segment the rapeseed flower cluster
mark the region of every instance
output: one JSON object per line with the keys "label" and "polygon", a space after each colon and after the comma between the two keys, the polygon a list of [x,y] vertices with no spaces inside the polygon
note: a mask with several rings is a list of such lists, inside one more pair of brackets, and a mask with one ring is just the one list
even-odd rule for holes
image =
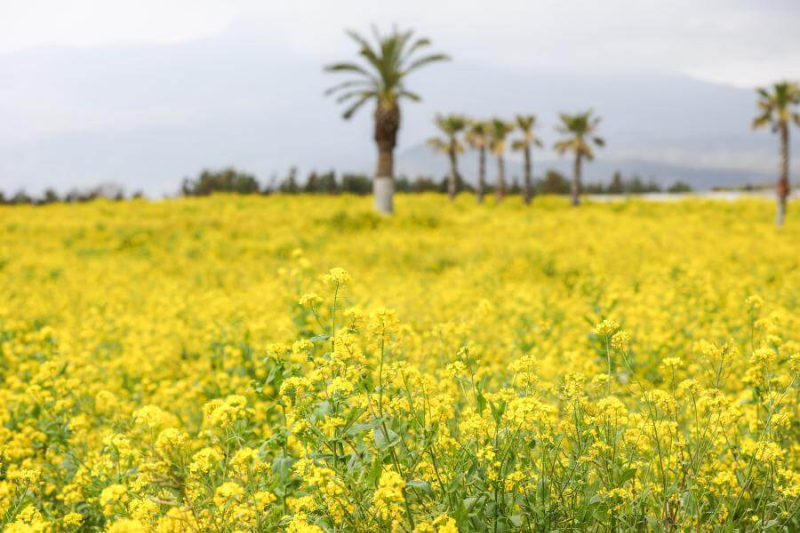
{"label": "rapeseed flower cluster", "polygon": [[556,199],[538,199],[532,211],[509,204],[477,207],[462,198],[450,206],[425,195],[398,198],[402,214],[388,220],[372,216],[368,201],[356,198],[235,197],[0,208],[0,529],[12,532],[287,532],[382,531],[429,533],[572,530],[791,531],[800,529],[800,424],[797,417],[800,364],[800,225],[772,228],[769,203],[761,201],[594,204],[575,211]]}

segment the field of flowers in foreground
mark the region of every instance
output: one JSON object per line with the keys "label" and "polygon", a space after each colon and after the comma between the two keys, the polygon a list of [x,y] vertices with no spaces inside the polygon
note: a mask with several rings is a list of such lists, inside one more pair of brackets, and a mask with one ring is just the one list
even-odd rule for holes
{"label": "field of flowers in foreground", "polygon": [[772,227],[773,204],[764,201],[594,204],[571,210],[560,199],[537,199],[531,210],[511,202],[477,207],[466,196],[450,206],[439,197],[401,197],[395,219],[376,219],[366,198],[224,198],[0,208],[0,523],[4,531],[310,532],[345,531],[450,532],[460,531],[641,530],[797,531],[800,482],[798,375],[800,368],[800,218],[792,216],[781,232]]}

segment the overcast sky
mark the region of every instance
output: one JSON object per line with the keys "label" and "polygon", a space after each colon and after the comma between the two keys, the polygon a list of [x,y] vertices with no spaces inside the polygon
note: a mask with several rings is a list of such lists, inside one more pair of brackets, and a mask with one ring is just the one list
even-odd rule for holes
{"label": "overcast sky", "polygon": [[[289,69],[290,65],[279,65],[283,49],[287,61],[303,61],[303,69],[316,71],[324,62],[352,55],[354,45],[343,36],[343,28],[368,29],[370,25],[411,27],[434,40],[435,46],[450,53],[459,66],[521,75],[555,70],[589,76],[671,75],[750,89],[783,78],[800,78],[800,0],[498,0],[478,2],[442,0],[377,1],[373,0],[68,0],[0,0],[0,78],[4,67],[8,76],[0,85],[0,156],[0,185],[25,185],[39,173],[79,163],[53,160],[52,167],[36,166],[47,150],[65,150],[67,135],[159,125],[166,131],[178,124],[186,125],[186,106],[159,100],[159,94],[140,94],[164,88],[130,82],[135,98],[114,87],[121,100],[109,102],[91,87],[111,83],[94,67],[102,56],[107,72],[118,77],[142,68],[134,59],[153,64],[177,50],[192,50],[211,55],[214,49],[228,46],[232,53],[244,53],[243,41],[264,47],[264,71],[274,68]],[[216,99],[207,114],[248,114],[247,102],[231,86],[229,99]],[[91,168],[91,154],[80,155],[80,169],[56,180],[96,179],[103,171]],[[174,165],[187,174],[195,172],[201,161],[188,158],[185,165]],[[220,152],[231,164],[246,156],[233,149]],[[188,90],[179,78],[171,80],[167,91]],[[72,136],[68,145],[79,155],[83,149]],[[332,112],[330,128],[343,128]],[[343,139],[342,151],[356,150]],[[303,87],[289,89],[288,95],[302,93]],[[410,143],[422,142],[423,138],[405,139]],[[316,78],[302,83],[326,83]],[[314,86],[315,96],[323,88]]]}
{"label": "overcast sky", "polygon": [[244,22],[260,30],[271,39],[291,43],[325,59],[346,49],[340,34],[343,27],[362,28],[372,23],[410,25],[436,37],[455,57],[523,68],[539,66],[567,66],[574,69],[621,70],[644,67],[658,71],[687,74],[710,80],[746,86],[767,83],[796,69],[800,52],[800,2],[793,0],[504,0],[473,2],[462,0],[406,0],[399,2],[364,0],[310,1],[238,0],[4,0],[0,4],[0,53],[10,53],[41,45],[98,46],[150,43],[171,43],[219,35],[232,26]]}

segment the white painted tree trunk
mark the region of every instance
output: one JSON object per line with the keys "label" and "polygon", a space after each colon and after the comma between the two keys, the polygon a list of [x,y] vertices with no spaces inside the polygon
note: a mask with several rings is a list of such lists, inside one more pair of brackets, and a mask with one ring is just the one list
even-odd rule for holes
{"label": "white painted tree trunk", "polygon": [[789,176],[789,126],[784,122],[781,128],[781,150],[780,173],[776,189],[778,202],[776,216],[776,226],[782,226],[786,217],[787,201],[791,188]]}
{"label": "white painted tree trunk", "polygon": [[394,180],[390,177],[376,177],[373,184],[374,204],[377,211],[382,214],[389,215],[393,213]]}
{"label": "white painted tree trunk", "polygon": [[779,197],[777,204],[776,221],[776,225],[780,227],[784,224],[786,213],[787,201],[785,197]]}

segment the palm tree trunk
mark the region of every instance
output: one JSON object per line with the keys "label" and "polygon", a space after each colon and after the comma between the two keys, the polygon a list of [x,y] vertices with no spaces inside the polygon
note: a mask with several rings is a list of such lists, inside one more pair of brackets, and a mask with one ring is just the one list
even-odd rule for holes
{"label": "palm tree trunk", "polygon": [[448,196],[451,201],[454,200],[457,192],[457,177],[458,173],[457,166],[457,158],[455,148],[452,144],[448,152],[450,163],[450,173],[448,183]]}
{"label": "palm tree trunk", "polygon": [[531,203],[532,195],[532,173],[531,160],[530,147],[526,145],[524,152],[524,201],[527,206]]}
{"label": "palm tree trunk", "polygon": [[373,183],[374,206],[379,213],[387,215],[393,213],[394,179],[394,165],[393,154],[400,125],[400,110],[396,103],[386,106],[379,102],[374,113],[375,125],[374,139],[378,147],[378,162],[375,179]]}
{"label": "palm tree trunk", "polygon": [[787,204],[787,199],[790,193],[789,170],[789,131],[788,124],[783,123],[781,127],[781,161],[780,176],[777,186],[778,206],[777,204],[776,226],[782,226],[785,219]]}
{"label": "palm tree trunk", "polygon": [[573,180],[571,192],[571,205],[576,206],[580,205],[581,177],[582,159],[580,155],[576,155],[574,170]]}
{"label": "palm tree trunk", "polygon": [[479,150],[479,167],[478,171],[477,196],[477,203],[482,204],[484,199],[485,189],[485,180],[486,158],[486,150],[483,146]]}
{"label": "palm tree trunk", "polygon": [[393,149],[386,146],[379,146],[378,163],[376,174],[373,184],[374,206],[379,213],[387,215],[393,213],[393,200],[394,190],[393,167]]}
{"label": "palm tree trunk", "polygon": [[376,176],[387,177],[393,177],[393,149],[389,147],[380,147],[379,145],[378,162],[376,172]]}
{"label": "palm tree trunk", "polygon": [[497,201],[501,201],[504,197],[506,192],[505,179],[505,171],[504,158],[502,154],[498,154],[497,158],[498,174],[496,196]]}

